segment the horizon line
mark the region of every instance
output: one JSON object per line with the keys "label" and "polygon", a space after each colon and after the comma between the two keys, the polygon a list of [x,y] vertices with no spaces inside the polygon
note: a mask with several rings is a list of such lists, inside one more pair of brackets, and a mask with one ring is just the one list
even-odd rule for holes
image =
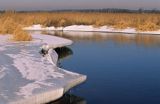
{"label": "horizon line", "polygon": [[48,11],[87,11],[91,10],[95,11],[102,10],[122,10],[135,11],[141,10],[144,11],[148,11],[146,10],[151,11],[151,10],[160,11],[160,9],[154,8],[148,9],[150,8],[146,9],[148,8],[140,8],[134,9],[120,8],[102,8],[96,9],[93,8],[89,9],[52,9],[48,10],[44,9],[43,10],[39,9],[27,10],[16,10],[12,9],[14,10],[10,9],[0,9],[0,11],[15,11],[19,12],[23,11],[21,12],[25,11],[23,12],[27,11],[25,12],[34,11],[32,12],[36,11],[40,11],[38,12],[43,11],[41,12],[45,11],[43,12]]}

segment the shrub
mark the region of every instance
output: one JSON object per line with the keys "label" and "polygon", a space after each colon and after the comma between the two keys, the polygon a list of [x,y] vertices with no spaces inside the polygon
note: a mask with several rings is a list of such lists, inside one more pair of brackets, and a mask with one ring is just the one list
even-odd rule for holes
{"label": "shrub", "polygon": [[21,29],[23,28],[17,27],[13,33],[13,35],[12,40],[15,41],[31,41],[32,39],[31,35],[30,35],[26,32]]}
{"label": "shrub", "polygon": [[149,22],[145,22],[144,24],[140,24],[137,28],[138,31],[154,31],[158,29],[159,29],[157,25],[155,23]]}
{"label": "shrub", "polygon": [[129,27],[129,22],[121,21],[117,22],[114,26],[115,28],[120,29],[124,29],[128,27]]}

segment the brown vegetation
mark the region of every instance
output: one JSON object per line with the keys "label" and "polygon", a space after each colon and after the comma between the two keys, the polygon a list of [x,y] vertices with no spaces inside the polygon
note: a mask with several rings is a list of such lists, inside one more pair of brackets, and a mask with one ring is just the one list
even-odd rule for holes
{"label": "brown vegetation", "polygon": [[30,36],[27,32],[23,31],[21,27],[17,27],[13,33],[13,35],[12,40],[15,41],[31,41],[32,39],[31,34]]}
{"label": "brown vegetation", "polygon": [[16,27],[19,25],[23,27],[25,26],[29,26],[35,24],[41,24],[44,26],[60,26],[79,25],[93,25],[97,27],[106,25],[108,26],[112,26],[119,29],[123,29],[129,27],[136,28],[138,32],[139,31],[152,31],[160,29],[160,14],[142,13],[100,13],[96,12],[92,13],[76,12],[42,12],[24,13],[9,12],[0,14],[0,33],[3,34],[13,34],[14,30],[16,30]]}
{"label": "brown vegetation", "polygon": [[4,34],[2,35],[8,34],[12,35],[11,38],[11,40],[16,41],[28,41],[32,40],[31,34],[30,36],[27,32],[26,32],[22,30],[22,27],[20,23],[19,25],[19,23],[15,21],[15,15],[16,17],[15,13],[11,13],[9,12],[10,13],[1,14],[0,17],[0,34]]}

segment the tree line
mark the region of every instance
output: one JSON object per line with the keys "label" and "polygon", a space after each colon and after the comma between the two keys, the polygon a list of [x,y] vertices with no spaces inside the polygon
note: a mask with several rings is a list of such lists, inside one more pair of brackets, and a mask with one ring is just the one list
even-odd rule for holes
{"label": "tree line", "polygon": [[69,9],[55,10],[41,10],[27,11],[22,11],[8,10],[1,10],[0,13],[5,13],[6,11],[19,12],[23,13],[28,12],[93,12],[108,13],[160,13],[160,10],[155,8],[156,9],[145,9],[141,8],[134,10],[130,9],[126,9],[112,8],[105,8],[101,9]]}

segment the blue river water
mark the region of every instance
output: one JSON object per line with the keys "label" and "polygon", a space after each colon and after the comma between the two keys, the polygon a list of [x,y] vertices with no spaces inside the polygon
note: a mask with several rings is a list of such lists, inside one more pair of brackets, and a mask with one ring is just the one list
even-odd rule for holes
{"label": "blue river water", "polygon": [[[138,35],[129,34],[125,34],[103,33],[101,36],[95,33],[94,36],[82,37],[80,36],[78,37],[75,32],[76,37],[72,35],[70,36],[65,34],[60,36],[74,40],[74,44],[70,46],[65,49],[68,56],[59,61],[59,65],[64,68],[69,70],[87,75],[88,78],[86,82],[81,85],[74,88],[69,92],[71,97],[66,100],[65,98],[60,99],[58,104],[160,104],[160,36],[156,35],[144,35],[136,34]],[[53,104],[57,104],[58,101],[51,103]]]}

